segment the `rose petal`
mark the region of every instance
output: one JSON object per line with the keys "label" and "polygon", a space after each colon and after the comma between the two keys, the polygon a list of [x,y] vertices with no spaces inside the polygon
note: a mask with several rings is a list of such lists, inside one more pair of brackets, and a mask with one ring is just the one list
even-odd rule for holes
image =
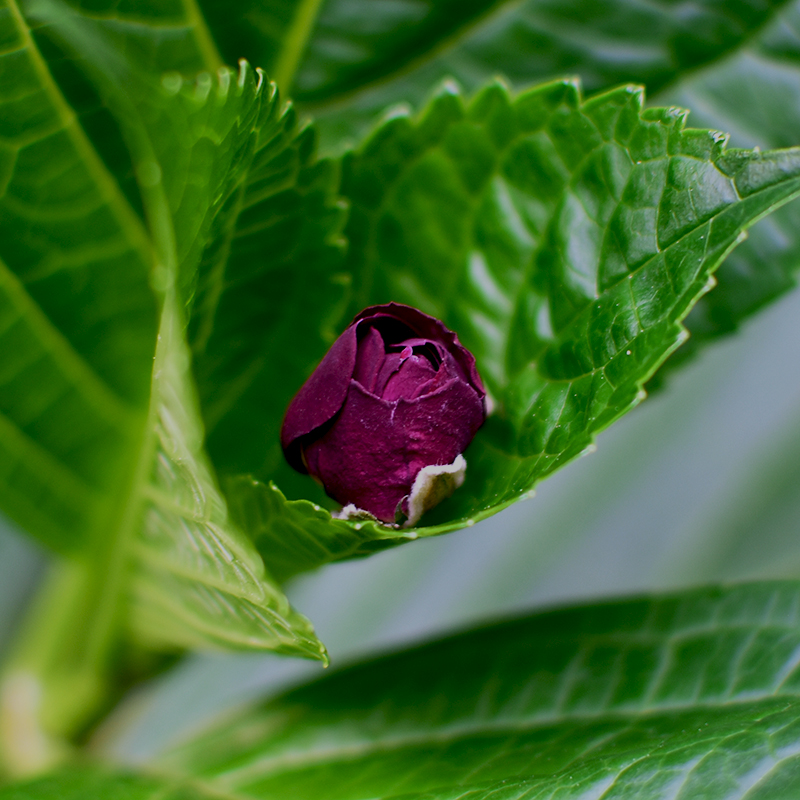
{"label": "rose petal", "polygon": [[340,410],[347,394],[356,359],[357,343],[356,326],[350,326],[339,337],[291,402],[284,417],[281,432],[281,444],[287,459],[293,468],[303,473],[308,472],[302,460],[300,439],[330,421]]}
{"label": "rose petal", "polygon": [[437,342],[422,338],[413,338],[402,341],[398,346],[405,347],[410,347],[415,355],[426,357],[434,369],[438,369],[441,364],[446,352],[445,348]]}
{"label": "rose petal", "polygon": [[396,509],[402,504],[422,468],[451,463],[467,447],[485,418],[486,395],[472,355],[460,344],[458,337],[439,321],[409,306],[392,303],[363,310],[342,334],[288,407],[281,433],[281,442],[288,461],[297,469],[319,478],[329,494],[344,505],[354,504],[386,522],[394,522]]}
{"label": "rose petal", "polygon": [[413,399],[421,384],[431,383],[436,377],[437,373],[431,366],[427,358],[413,355],[409,358],[405,359],[396,371],[389,375],[387,380],[382,389],[377,394],[384,399],[391,402],[402,398]]}
{"label": "rose petal", "polygon": [[422,468],[431,464],[449,464],[466,448],[483,421],[483,401],[466,381],[453,379],[436,392],[414,400],[385,401],[367,392],[353,380],[341,413],[323,436],[307,445],[304,451],[309,471],[320,478],[329,495],[343,504],[352,503],[388,523],[394,522],[396,507],[410,491],[415,477]]}
{"label": "rose petal", "polygon": [[383,318],[400,321],[412,329],[416,337],[430,340],[440,343],[448,351],[452,353],[465,377],[481,396],[485,398],[485,391],[472,354],[460,343],[456,334],[446,328],[442,322],[412,307],[396,303],[369,307],[356,316],[354,323],[362,321],[379,320]]}
{"label": "rose petal", "polygon": [[353,378],[361,384],[367,391],[375,393],[379,375],[385,356],[385,346],[383,338],[377,328],[371,327],[361,341],[358,342],[356,360]]}

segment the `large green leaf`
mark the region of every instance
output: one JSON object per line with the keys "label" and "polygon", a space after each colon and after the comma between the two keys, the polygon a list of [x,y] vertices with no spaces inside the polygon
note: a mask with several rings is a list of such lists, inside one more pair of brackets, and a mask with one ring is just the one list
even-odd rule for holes
{"label": "large green leaf", "polygon": [[486,627],[351,667],[230,717],[161,759],[153,776],[103,773],[94,768],[74,769],[0,790],[2,800],[44,800],[76,797],[131,798],[211,797],[244,800],[317,800],[423,800],[551,798],[666,800],[701,797],[707,800],[793,800],[800,791],[800,619],[800,586],[793,582],[744,585],[726,590],[704,590],[657,598],[635,599],[555,611]]}
{"label": "large green leaf", "polygon": [[558,82],[528,91],[512,102],[500,86],[481,92],[467,108],[448,86],[417,121],[402,116],[389,122],[345,162],[344,191],[352,199],[349,264],[356,276],[356,306],[392,299],[409,302],[447,321],[474,354],[500,410],[476,439],[467,459],[476,466],[446,514],[471,518],[520,496],[537,480],[586,449],[592,436],[641,400],[641,385],[686,336],[679,322],[709,285],[710,275],[755,220],[797,194],[800,151],[753,152],[725,150],[723,134],[683,128],[685,116],[678,109],[641,109],[642,92],[628,86],[581,102],[573,83]]}
{"label": "large green leaf", "polygon": [[168,73],[158,85],[134,62],[121,58],[102,27],[89,23],[57,3],[40,2],[37,14],[52,24],[66,47],[84,56],[87,73],[118,120],[133,158],[157,261],[153,281],[163,292],[162,319],[155,356],[149,418],[127,515],[143,522],[136,541],[131,616],[133,627],[151,639],[174,645],[217,643],[245,647],[262,647],[324,659],[324,652],[307,621],[291,609],[285,597],[269,577],[249,540],[232,524],[203,449],[203,435],[186,340],[184,311],[195,294],[202,255],[214,234],[214,224],[238,198],[257,151],[266,142],[273,145],[273,159],[280,160],[294,143],[293,115],[284,111],[275,86],[243,64],[238,73],[222,68],[216,77],[204,72],[188,83],[176,73]]}
{"label": "large green leaf", "polygon": [[232,798],[349,800],[401,798],[586,798],[655,800],[681,798],[772,800],[796,797],[800,789],[800,627],[800,586],[791,583],[745,585],[733,589],[697,591],[663,598],[630,600],[551,612],[484,628],[346,669],[238,715],[175,751],[160,766]]}
{"label": "large green leaf", "polygon": [[[739,146],[784,147],[796,144],[800,118],[800,39],[796,34],[800,10],[799,0],[741,0],[732,4],[703,0],[688,7],[678,2],[643,4],[634,0],[473,0],[459,3],[424,0],[329,0],[325,3],[245,2],[234,15],[220,4],[207,0],[202,3],[222,52],[230,59],[245,56],[271,70],[278,65],[300,106],[317,117],[326,148],[340,149],[348,137],[360,138],[385,107],[398,103],[421,104],[437,81],[453,76],[470,92],[500,73],[520,89],[544,79],[577,74],[589,92],[630,81],[646,85],[650,97],[660,104],[677,103],[694,111],[693,124],[729,131]],[[795,203],[755,228],[752,239],[719,272],[720,289],[703,300],[688,324],[693,336],[683,352],[685,356],[709,339],[733,330],[742,319],[793,285],[800,260],[800,207]]]}
{"label": "large green leaf", "polygon": [[[582,102],[574,82],[560,81],[532,89],[513,100],[501,84],[490,85],[467,105],[449,83],[417,118],[396,115],[343,161],[343,191],[352,201],[346,266],[353,275],[351,314],[370,303],[404,301],[444,320],[474,353],[497,408],[467,452],[466,484],[427,518],[418,533],[429,535],[469,524],[526,495],[537,481],[587,449],[594,435],[639,402],[642,385],[686,336],[680,322],[699,296],[709,288],[712,273],[753,222],[800,191],[800,151],[752,152],[726,149],[723,134],[684,128],[685,115],[677,109],[642,109],[642,90],[627,86]],[[367,551],[370,533],[377,548],[393,543],[389,532],[365,525],[344,539],[340,522],[322,534],[321,513],[309,503],[284,506],[276,491],[257,486],[261,500],[234,499],[234,504],[258,518],[257,539],[266,558],[280,539],[282,575],[311,566],[310,531],[318,531],[317,563]],[[283,472],[253,471],[257,478],[284,486]],[[322,504],[317,488],[306,479],[305,497]],[[294,570],[285,563],[290,549],[298,551]],[[282,407],[267,424],[277,431]],[[407,532],[396,532],[395,542],[407,538]],[[288,522],[302,516],[307,525]]]}
{"label": "large green leaf", "polygon": [[0,386],[0,505],[20,526],[54,548],[66,552],[95,541],[111,528],[132,467],[126,457],[144,427],[157,324],[157,304],[148,284],[153,252],[144,227],[100,158],[53,79],[13,0],[3,0],[0,9],[0,113],[3,139],[0,156],[0,348],[4,354]]}
{"label": "large green leaf", "polygon": [[0,799],[5,800],[85,800],[89,798],[107,800],[210,800],[215,797],[220,800],[219,795],[205,792],[200,787],[188,785],[187,782],[128,774],[117,774],[97,769],[86,768],[66,770],[28,782],[0,788]]}
{"label": "large green leaf", "polygon": [[[3,459],[2,503],[24,527],[72,556],[58,568],[8,669],[8,687],[32,680],[42,698],[43,728],[52,733],[70,732],[85,722],[101,701],[123,619],[146,641],[160,645],[265,648],[324,660],[324,651],[308,622],[291,608],[248,538],[232,523],[203,446],[204,437],[184,329],[201,259],[216,219],[244,180],[261,140],[279,138],[288,150],[295,135],[274,86],[246,66],[186,80],[174,72],[155,77],[122,53],[104,23],[77,13],[66,4],[41,0],[26,7],[32,21],[48,34],[40,49],[16,6],[4,6],[8,98],[1,120],[15,134],[4,189],[3,258],[15,268],[5,273],[4,351],[15,357],[4,362],[3,411],[8,422],[1,442],[13,458]],[[126,162],[107,164],[49,70],[45,51],[61,70],[68,59],[110,112],[129,154]],[[126,163],[136,177],[136,203],[124,181]],[[35,703],[25,713],[40,714]]]}

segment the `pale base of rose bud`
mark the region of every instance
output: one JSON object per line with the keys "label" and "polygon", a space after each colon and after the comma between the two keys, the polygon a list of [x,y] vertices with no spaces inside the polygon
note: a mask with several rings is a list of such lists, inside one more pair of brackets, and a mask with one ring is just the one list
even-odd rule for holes
{"label": "pale base of rose bud", "polygon": [[[407,528],[415,526],[424,513],[452,495],[454,491],[462,485],[465,479],[467,463],[463,455],[458,455],[451,465],[430,465],[421,469],[417,474],[409,494],[398,505],[398,510],[407,503],[408,512],[407,518],[402,527]],[[331,516],[336,519],[348,521],[374,521],[389,528],[398,528],[402,526],[382,522],[369,512],[350,503],[345,506],[338,512],[332,512]]]}
{"label": "pale base of rose bud", "polygon": [[417,473],[407,501],[408,506],[407,519],[402,526],[407,528],[415,526],[423,514],[453,494],[453,492],[464,483],[467,464],[463,455],[458,455],[451,465],[434,465],[426,466]]}
{"label": "pale base of rose bud", "polygon": [[[347,521],[372,521],[384,525],[386,524],[377,519],[373,514],[350,503],[345,506],[338,512],[331,512],[331,516],[335,519]],[[388,526],[392,528],[397,526]]]}

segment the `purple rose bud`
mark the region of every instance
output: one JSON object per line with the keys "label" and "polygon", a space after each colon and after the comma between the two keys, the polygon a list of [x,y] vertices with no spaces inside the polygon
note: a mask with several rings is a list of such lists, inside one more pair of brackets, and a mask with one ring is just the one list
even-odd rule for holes
{"label": "purple rose bud", "polygon": [[392,303],[364,309],[340,336],[289,405],[282,425],[281,444],[291,466],[318,479],[329,495],[343,505],[366,511],[384,522],[393,524],[401,513],[409,518],[407,524],[415,524],[421,513],[449,494],[463,480],[464,460],[461,455],[485,419],[485,392],[472,355],[441,322],[409,306]]}

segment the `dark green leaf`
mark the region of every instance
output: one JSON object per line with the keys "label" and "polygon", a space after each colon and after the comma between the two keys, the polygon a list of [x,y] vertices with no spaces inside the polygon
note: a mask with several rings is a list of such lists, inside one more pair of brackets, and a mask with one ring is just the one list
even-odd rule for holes
{"label": "dark green leaf", "polygon": [[[449,83],[417,119],[398,114],[343,160],[343,191],[352,201],[347,266],[353,276],[352,314],[373,302],[404,301],[444,320],[474,353],[497,408],[467,452],[467,483],[432,513],[419,534],[430,535],[473,523],[528,493],[537,481],[590,447],[594,435],[642,400],[642,385],[687,335],[679,322],[709,285],[713,271],[739,241],[748,225],[800,192],[800,150],[765,153],[725,149],[725,137],[715,132],[684,129],[684,113],[675,109],[642,109],[642,91],[628,86],[582,102],[575,84],[561,81],[532,89],[513,100],[501,85],[490,85],[467,105]],[[320,525],[325,513],[301,504],[279,510],[281,495],[263,486],[261,500],[235,500],[237,506],[260,509],[255,533],[265,558],[281,538],[281,575],[311,567],[313,552],[319,563],[366,551],[365,539],[375,528],[363,526],[346,540],[338,522],[323,536]],[[390,531],[375,537],[376,549],[390,544]],[[299,548],[294,569],[286,563],[290,546]],[[318,499],[317,490],[307,478],[304,496]],[[311,529],[321,537],[317,549],[307,546]],[[307,529],[294,535],[302,526],[287,521],[304,515]],[[268,425],[278,430],[281,408]]]}
{"label": "dark green leaf", "polygon": [[[694,2],[690,9],[679,3],[644,4],[630,0],[472,0],[460,3],[423,0],[330,0],[325,3],[244,3],[238,15],[209,0],[204,5],[221,48],[229,59],[245,55],[270,70],[277,61],[286,61],[287,30],[303,31],[297,46],[304,50],[291,72],[292,95],[319,120],[325,148],[340,148],[347,137],[359,138],[388,105],[399,103],[421,104],[433,85],[450,76],[471,92],[499,73],[521,88],[545,79],[577,74],[589,92],[630,81],[646,85],[650,97],[660,104],[675,103],[694,110],[693,124],[731,132],[737,145],[783,148],[797,143],[800,126],[800,40],[798,36],[799,0],[742,0],[722,4],[713,0]],[[752,238],[720,269],[718,290],[704,298],[687,324],[693,336],[681,353],[685,358],[709,340],[735,329],[741,320],[795,284],[800,257],[800,206],[794,203],[754,229]],[[303,13],[300,7],[314,6],[316,14]]]}
{"label": "dark green leaf", "polygon": [[588,448],[592,436],[641,400],[641,385],[686,336],[679,322],[709,285],[710,275],[755,220],[799,192],[800,151],[726,151],[721,134],[683,128],[684,114],[674,109],[641,109],[642,93],[627,87],[581,102],[574,84],[558,82],[525,92],[512,102],[500,86],[486,88],[467,108],[448,86],[416,121],[403,116],[388,122],[345,162],[343,188],[354,204],[347,232],[351,241],[348,264],[355,274],[355,306],[392,300],[411,303],[444,320],[473,352],[499,408],[468,451],[467,483],[431,520],[475,518],[531,489],[533,483]]}
{"label": "dark green leaf", "polygon": [[[626,82],[644,83],[651,95],[743,49],[759,50],[762,41],[770,41],[773,58],[795,52],[791,22],[799,4],[782,0],[739,0],[729,3],[701,0],[688,9],[677,3],[644,4],[633,0],[447,0],[330,0],[324,3],[244,2],[234,14],[212,0],[201,1],[227,60],[245,56],[271,72],[275,63],[285,59],[289,30],[303,28],[302,55],[285,89],[319,120],[327,143],[336,145],[344,135],[360,136],[385,107],[401,102],[419,105],[437,82],[451,76],[473,91],[500,73],[520,88],[545,79],[578,74],[589,92]],[[747,120],[747,112],[738,96],[724,110]],[[793,137],[772,146],[794,145]],[[719,120],[711,123],[727,129]]]}
{"label": "dark green leaf", "polygon": [[800,588],[796,583],[747,585],[728,590],[706,590],[657,599],[633,600],[551,612],[478,630],[350,668],[240,714],[171,754],[164,766],[225,794],[262,800],[320,798],[328,800],[498,798],[586,798],[654,800],[677,798],[788,800],[800,793],[800,667]]}

